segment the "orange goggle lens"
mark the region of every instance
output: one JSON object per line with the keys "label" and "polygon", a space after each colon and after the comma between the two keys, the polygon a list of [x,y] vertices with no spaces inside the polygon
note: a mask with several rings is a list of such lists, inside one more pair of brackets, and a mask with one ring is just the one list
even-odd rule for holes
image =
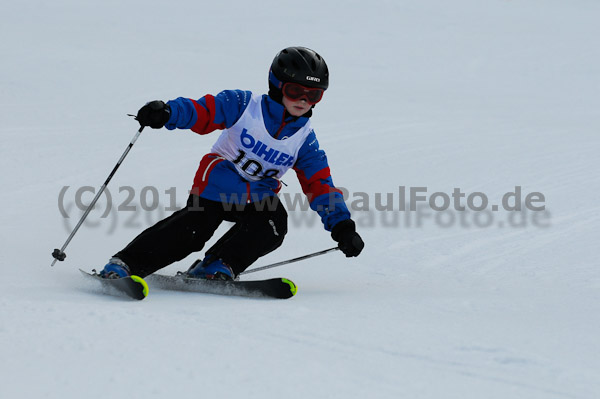
{"label": "orange goggle lens", "polygon": [[283,95],[291,100],[296,101],[305,98],[307,102],[311,104],[315,104],[319,102],[322,98],[324,91],[323,89],[306,87],[296,83],[291,83],[289,82],[284,84],[282,89]]}

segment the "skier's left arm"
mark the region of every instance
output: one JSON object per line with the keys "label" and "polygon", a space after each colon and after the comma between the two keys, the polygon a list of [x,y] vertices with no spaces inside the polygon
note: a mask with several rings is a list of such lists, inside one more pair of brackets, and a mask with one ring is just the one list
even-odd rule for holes
{"label": "skier's left arm", "polygon": [[356,226],[344,201],[341,190],[337,189],[333,183],[326,154],[319,146],[315,133],[311,132],[299,152],[294,168],[304,193],[308,197],[311,208],[319,214],[326,230],[331,232],[332,238],[339,243],[339,247],[347,257],[356,256],[362,251],[364,244],[361,238],[356,231]]}

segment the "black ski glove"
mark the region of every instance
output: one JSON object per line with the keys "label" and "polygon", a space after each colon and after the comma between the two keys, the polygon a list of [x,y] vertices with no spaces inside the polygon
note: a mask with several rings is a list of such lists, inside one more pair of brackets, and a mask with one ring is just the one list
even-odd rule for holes
{"label": "black ski glove", "polygon": [[162,128],[168,122],[170,115],[171,110],[169,105],[160,100],[156,100],[148,103],[141,108],[138,112],[136,118],[141,126],[150,126],[151,128],[158,129]]}
{"label": "black ski glove", "polygon": [[348,257],[355,257],[359,255],[364,247],[364,243],[360,236],[356,231],[355,222],[351,219],[347,219],[336,224],[332,230],[331,235],[334,240],[338,242],[338,246],[343,253]]}

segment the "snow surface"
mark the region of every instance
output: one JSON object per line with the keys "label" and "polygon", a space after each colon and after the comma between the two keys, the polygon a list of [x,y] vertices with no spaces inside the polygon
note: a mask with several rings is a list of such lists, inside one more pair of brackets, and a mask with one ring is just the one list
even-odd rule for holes
{"label": "snow surface", "polygon": [[[0,398],[600,398],[600,275],[598,270],[600,81],[600,3],[591,0],[319,1],[138,1],[27,0],[3,3],[0,14],[1,166],[2,174],[0,334]],[[235,88],[265,92],[268,65],[277,51],[291,45],[307,45],[324,55],[331,69],[331,85],[312,120],[322,147],[328,152],[335,184],[370,196],[370,211],[353,212],[367,246],[360,258],[348,259],[336,253],[259,273],[251,277],[287,276],[299,285],[299,295],[287,301],[245,299],[155,290],[141,303],[102,295],[76,271],[101,267],[109,257],[162,214],[140,210],[140,195],[145,186],[157,187],[162,210],[171,203],[166,191],[174,186],[178,205],[183,202],[199,161],[218,136],[201,137],[187,131],[145,130],[109,186],[115,207],[124,203],[130,185],[138,212],[112,212],[103,220],[96,209],[66,250],[67,260],[50,269],[52,248],[60,247],[80,215],[73,203],[77,187],[101,185],[138,127],[128,116],[149,100],[193,97]],[[483,192],[497,205],[503,194],[520,185],[524,193],[541,192],[545,196],[546,212],[494,212],[492,225],[477,228],[473,212],[426,213],[417,224],[416,212],[375,211],[375,193],[398,193],[399,187],[427,187],[429,192]],[[290,231],[282,248],[257,262],[257,266],[332,247],[334,243],[309,212],[290,212]],[[292,171],[285,179],[289,195],[301,192]],[[168,274],[188,267],[194,256],[163,270]],[[70,211],[70,220],[60,215],[59,201]],[[69,186],[61,202],[58,195]]]}

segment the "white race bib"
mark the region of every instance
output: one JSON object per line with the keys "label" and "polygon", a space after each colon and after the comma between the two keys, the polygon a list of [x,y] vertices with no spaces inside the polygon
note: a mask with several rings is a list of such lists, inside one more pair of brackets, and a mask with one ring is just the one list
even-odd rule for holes
{"label": "white race bib", "polygon": [[292,136],[281,140],[273,138],[266,129],[263,117],[261,104],[262,96],[253,94],[251,101],[238,121],[230,128],[224,130],[217,141],[213,146],[211,152],[218,153],[234,164],[239,174],[249,181],[256,181],[268,177],[279,179],[294,165],[299,150],[311,131],[310,120]]}

